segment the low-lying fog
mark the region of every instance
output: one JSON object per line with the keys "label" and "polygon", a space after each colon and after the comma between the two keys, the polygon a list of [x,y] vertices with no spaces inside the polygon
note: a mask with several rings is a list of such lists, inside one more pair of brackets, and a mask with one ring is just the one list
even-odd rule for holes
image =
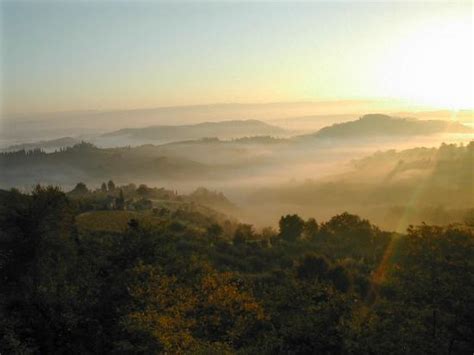
{"label": "low-lying fog", "polygon": [[[102,181],[113,179],[117,185],[132,183],[166,188],[188,194],[200,186],[223,192],[238,208],[237,217],[258,227],[275,224],[282,214],[297,213],[306,218],[313,217],[322,220],[342,211],[357,213],[386,228],[402,230],[409,224],[427,220],[442,223],[459,221],[473,206],[473,186],[466,178],[472,177],[472,152],[457,153],[447,158],[449,162],[463,160],[451,166],[451,172],[438,169],[439,148],[442,143],[467,145],[474,140],[474,133],[442,133],[425,135],[356,137],[352,139],[301,137],[331,124],[354,120],[361,115],[347,113],[327,115],[309,115],[302,108],[286,111],[286,114],[273,116],[275,108],[270,106],[260,112],[223,108],[219,110],[201,107],[193,116],[189,110],[165,111],[170,119],[181,113],[181,123],[198,123],[197,119],[205,117],[211,120],[222,114],[225,119],[238,119],[237,114],[247,113],[246,118],[259,118],[270,126],[261,129],[282,130],[268,136],[281,139],[263,138],[234,139],[239,137],[226,136],[213,139],[171,143],[165,140],[145,139],[123,135],[101,136],[110,131],[109,116],[104,117],[104,124],[88,125],[94,115],[101,117],[98,113],[91,113],[82,121],[55,126],[53,121],[20,121],[16,126],[12,122],[3,125],[2,137],[4,146],[60,138],[67,134],[75,141],[86,140],[100,147],[112,147],[137,146],[131,150],[111,152],[113,158],[101,158],[92,172],[81,168],[66,170],[72,162],[45,160],[44,165],[7,165],[1,175],[0,188],[9,188],[13,186],[28,189],[36,182],[61,185],[67,191],[81,180],[91,188],[98,188]],[[150,158],[150,170],[157,158],[166,157],[166,164],[157,166],[156,171],[135,170],[130,166],[114,167],[106,165],[125,154],[130,161]],[[437,148],[407,153],[390,153],[381,160],[361,168],[356,161],[375,153],[390,150],[400,151],[418,147]],[[142,119],[131,124],[125,114],[119,114],[114,128],[144,127],[138,123],[149,122],[152,112],[140,112]],[[43,151],[53,151],[57,148],[53,146],[43,145]],[[170,175],[161,166],[178,172]],[[296,111],[301,116],[291,118]]]}
{"label": "low-lying fog", "polygon": [[[367,218],[371,218],[381,226],[404,230],[409,223],[401,221],[400,229],[393,221],[387,221],[386,211],[377,210],[378,206],[364,206],[364,201],[359,198],[351,201],[349,195],[347,200],[339,199],[340,204],[322,205],[320,201],[310,199],[303,204],[296,199],[292,202],[275,199],[268,199],[267,196],[258,199],[254,197],[264,189],[275,196],[275,192],[297,186],[301,187],[331,182],[337,183],[347,174],[359,175],[362,180],[369,174],[376,179],[369,182],[371,184],[383,183],[382,179],[387,172],[382,169],[378,171],[371,167],[371,171],[354,171],[354,160],[363,158],[376,152],[394,149],[398,151],[417,147],[438,148],[442,143],[467,145],[474,140],[474,134],[441,134],[428,137],[417,137],[393,139],[380,138],[367,142],[330,141],[318,144],[296,146],[291,149],[287,147],[263,147],[259,146],[247,147],[245,158],[241,158],[241,166],[224,179],[194,179],[187,181],[150,180],[145,182],[152,186],[164,186],[187,194],[202,185],[212,190],[222,191],[229,199],[240,207],[240,218],[257,226],[274,225],[281,215],[289,213],[297,213],[307,218],[313,216],[323,220],[346,210],[353,213],[358,213]],[[193,160],[209,163],[213,161],[223,164],[225,162],[217,156],[201,156],[198,149],[189,154]],[[474,207],[472,184],[471,189],[466,191],[467,202],[468,207]],[[450,203],[438,203],[435,207],[449,207]],[[364,183],[358,180],[355,185]],[[422,171],[423,175],[431,171]],[[418,185],[418,179],[413,182]]]}
{"label": "low-lying fog", "polygon": [[73,137],[79,140],[94,141],[98,146],[109,147],[137,144],[134,140],[96,139],[103,134],[124,128],[134,128],[158,125],[183,125],[210,122],[253,119],[260,120],[285,129],[296,134],[315,131],[323,127],[335,123],[353,120],[367,113],[376,112],[385,112],[398,117],[415,117],[422,119],[456,120],[460,122],[473,123],[472,111],[460,111],[455,113],[448,111],[422,111],[422,107],[415,112],[406,110],[401,112],[406,103],[390,100],[365,101],[361,100],[349,101],[308,102],[255,104],[225,104],[167,107],[146,109],[105,111],[77,111],[49,113],[6,115],[0,111],[0,150],[12,145],[55,139],[62,137]]}

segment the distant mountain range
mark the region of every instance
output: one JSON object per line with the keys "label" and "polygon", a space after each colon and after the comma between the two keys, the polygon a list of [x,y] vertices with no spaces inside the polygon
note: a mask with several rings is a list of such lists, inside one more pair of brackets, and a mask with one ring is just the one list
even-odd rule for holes
{"label": "distant mountain range", "polygon": [[[98,110],[13,114],[1,113],[0,143],[2,148],[14,144],[54,139],[60,137],[72,137],[90,141],[89,138],[124,128],[139,128],[160,125],[190,125],[202,122],[213,122],[248,119],[259,120],[291,130],[296,134],[308,134],[331,124],[352,120],[366,113],[383,113],[401,117],[414,117],[422,119],[432,119],[451,120],[454,116],[457,121],[469,123],[473,120],[473,111],[421,111],[422,107],[413,108],[409,103],[391,100],[339,100],[323,102],[291,102],[248,104],[217,104],[117,110]],[[104,147],[114,147],[135,143],[121,140],[115,140],[109,136],[109,145],[96,141],[91,142]]]}
{"label": "distant mountain range", "polygon": [[323,128],[317,132],[308,136],[319,138],[350,138],[355,139],[363,137],[384,136],[402,136],[425,135],[440,133],[473,133],[473,129],[460,123],[438,120],[421,120],[406,118],[398,118],[380,114],[368,114],[357,120],[335,124]]}
{"label": "distant mountain range", "polygon": [[169,125],[153,126],[141,128],[127,128],[104,134],[103,137],[123,137],[141,140],[174,141],[199,139],[209,137],[217,137],[221,139],[226,139],[260,135],[282,135],[288,132],[285,129],[256,120],[231,120],[233,121],[207,122],[191,125],[185,125],[173,126]]}
{"label": "distant mountain range", "polygon": [[[289,130],[257,120],[230,120],[232,121],[207,122],[190,125],[165,125],[136,128],[126,128],[85,139],[101,147],[137,146],[144,144],[153,144],[158,145],[170,143],[197,142],[211,143],[210,139],[221,140],[231,140],[244,144],[264,143],[269,144],[282,142],[286,140],[291,143],[291,139],[287,140],[291,134]],[[355,139],[380,136],[381,137],[397,137],[423,135],[429,135],[439,133],[474,133],[474,129],[458,122],[442,120],[420,120],[412,118],[399,118],[381,114],[368,114],[356,120],[339,123],[324,127],[314,133],[297,136],[293,140],[321,138]],[[57,139],[13,145],[1,150],[7,152],[22,150],[42,149],[46,151],[52,151],[77,144],[82,139],[69,137],[65,137]]]}

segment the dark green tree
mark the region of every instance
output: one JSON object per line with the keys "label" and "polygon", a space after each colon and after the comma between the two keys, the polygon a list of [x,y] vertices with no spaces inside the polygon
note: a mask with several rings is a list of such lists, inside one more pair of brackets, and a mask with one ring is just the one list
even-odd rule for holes
{"label": "dark green tree", "polygon": [[254,239],[254,233],[253,226],[248,224],[239,224],[234,234],[234,236],[233,241],[235,245],[241,245],[253,239]]}
{"label": "dark green tree", "polygon": [[85,184],[81,182],[80,182],[78,183],[77,183],[73,190],[70,191],[70,194],[78,196],[80,196],[88,194],[90,192]]}
{"label": "dark green tree", "polygon": [[327,279],[330,280],[336,289],[342,292],[348,292],[351,286],[351,281],[350,276],[348,272],[344,267],[340,265],[336,265],[329,270],[327,274]]}
{"label": "dark green tree", "polygon": [[119,192],[119,197],[116,198],[115,203],[115,208],[118,210],[123,210],[125,207],[125,201],[122,188]]}
{"label": "dark green tree", "polygon": [[281,216],[280,221],[279,220],[280,236],[285,240],[290,241],[294,241],[298,239],[301,235],[304,229],[305,224],[303,219],[296,214],[292,215]]}
{"label": "dark green tree", "polygon": [[303,258],[297,267],[296,271],[298,278],[305,280],[325,279],[330,266],[330,261],[326,257],[312,253],[307,253]]}
{"label": "dark green tree", "polygon": [[221,236],[223,232],[223,228],[218,224],[216,223],[214,223],[207,228],[207,232],[208,236],[212,238],[216,238]]}
{"label": "dark green tree", "polygon": [[317,235],[319,230],[319,226],[317,222],[314,218],[310,218],[305,222],[303,234],[306,239],[311,239],[309,240],[315,239]]}

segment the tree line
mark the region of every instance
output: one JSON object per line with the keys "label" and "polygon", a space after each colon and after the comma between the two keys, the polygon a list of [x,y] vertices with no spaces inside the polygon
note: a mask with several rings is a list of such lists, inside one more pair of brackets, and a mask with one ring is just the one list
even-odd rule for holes
{"label": "tree line", "polygon": [[15,190],[0,192],[0,352],[9,354],[104,353],[132,354],[174,353],[231,354],[388,353],[413,354],[417,353],[452,354],[471,352],[474,346],[474,239],[472,227],[467,225],[435,226],[423,225],[410,227],[404,235],[382,231],[367,220],[346,212],[322,222],[292,214],[281,217],[278,229],[268,228],[257,230],[251,225],[214,219],[204,214],[139,212],[157,219],[159,223],[147,226],[139,219],[128,219],[126,230],[113,232],[80,228],[78,215],[97,212],[87,209],[80,199],[69,196],[57,188],[37,186],[31,193],[25,194]]}

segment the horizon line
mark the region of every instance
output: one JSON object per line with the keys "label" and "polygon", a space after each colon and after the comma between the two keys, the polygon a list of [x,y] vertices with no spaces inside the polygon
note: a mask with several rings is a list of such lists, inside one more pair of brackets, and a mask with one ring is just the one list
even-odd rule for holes
{"label": "horizon line", "polygon": [[429,112],[446,111],[453,112],[474,111],[474,107],[453,108],[422,104],[413,104],[407,99],[378,97],[380,98],[349,98],[333,99],[311,100],[279,101],[249,102],[232,102],[228,101],[224,102],[199,103],[195,104],[169,105],[129,108],[100,108],[80,109],[49,111],[23,112],[4,113],[0,111],[1,117],[3,119],[8,117],[13,118],[22,117],[30,115],[42,116],[43,115],[77,114],[81,113],[107,113],[122,112],[145,111],[173,109],[197,108],[217,106],[254,106],[277,105],[311,105],[324,104],[347,103],[377,103],[389,103],[392,101],[394,105],[401,104],[400,110],[410,109],[414,112]]}

